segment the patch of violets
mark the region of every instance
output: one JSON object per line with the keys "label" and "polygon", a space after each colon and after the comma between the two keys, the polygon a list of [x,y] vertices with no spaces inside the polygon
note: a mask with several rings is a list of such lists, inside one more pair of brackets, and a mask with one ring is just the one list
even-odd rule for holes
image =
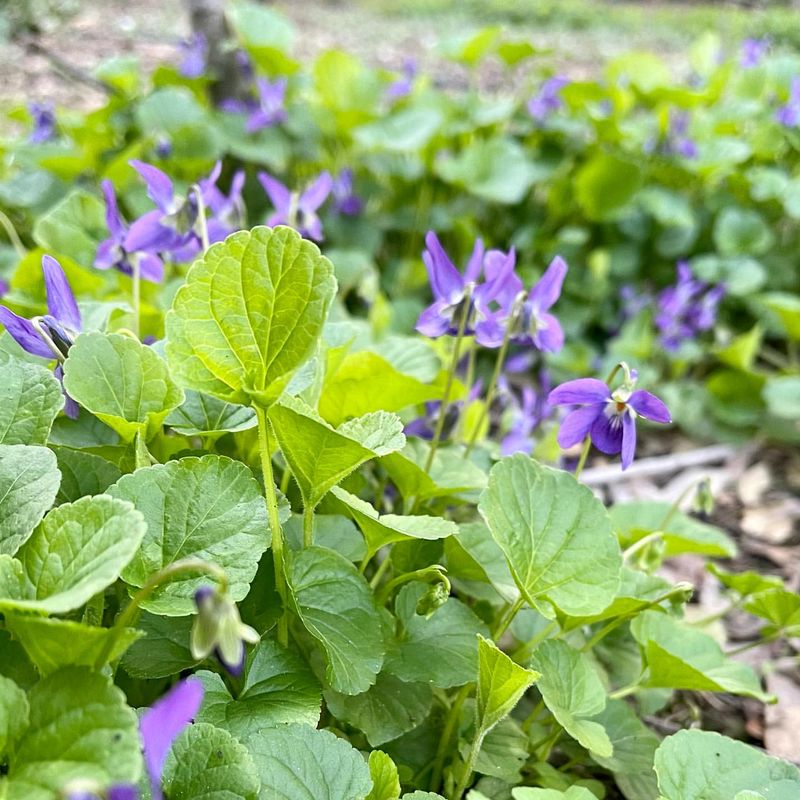
{"label": "patch of violets", "polygon": [[205,73],[208,54],[208,43],[205,35],[201,32],[196,32],[179,43],[182,59],[178,68],[179,74],[187,78],[199,78]]}
{"label": "patch of violets", "polygon": [[528,101],[527,106],[528,113],[538,122],[542,122],[553,113],[561,109],[564,105],[561,95],[561,90],[571,82],[565,76],[554,76],[544,81],[537,94]]}
{"label": "patch of violets", "polygon": [[552,390],[548,397],[548,404],[553,405],[579,406],[567,414],[560,426],[556,439],[562,448],[568,449],[589,438],[596,448],[607,455],[621,454],[622,470],[627,469],[633,461],[636,447],[636,420],[640,417],[663,424],[671,423],[670,413],[663,401],[650,392],[636,388],[637,373],[623,365],[625,376],[623,383],[613,391],[604,381],[593,378],[583,378],[566,382]]}
{"label": "patch of violets", "polygon": [[364,205],[362,198],[357,195],[354,190],[353,177],[353,171],[349,168],[344,168],[337,176],[333,178],[332,185],[332,192],[334,200],[334,209],[345,216],[355,216],[359,214],[363,211]]}
{"label": "patch of violets", "polygon": [[655,324],[660,334],[660,340],[665,349],[672,352],[676,351],[684,341],[693,339],[700,333],[711,329],[716,321],[719,305],[725,293],[724,283],[712,286],[694,277],[690,266],[685,260],[677,263],[677,279],[675,283],[661,291],[657,298]]}
{"label": "patch of violets", "polygon": [[551,412],[547,399],[551,386],[549,375],[546,370],[541,370],[539,377],[539,386],[538,390],[528,383],[521,388],[519,399],[514,393],[505,375],[501,375],[498,381],[499,396],[505,399],[506,404],[511,413],[511,423],[507,432],[501,441],[500,450],[502,457],[519,452],[531,455],[533,448],[533,433]]}
{"label": "patch of violets", "polygon": [[789,97],[786,103],[780,107],[776,113],[776,120],[785,127],[797,127],[800,123],[800,76],[792,78],[790,89]]}
{"label": "patch of violets", "polygon": [[47,142],[56,138],[56,120],[53,103],[49,102],[33,102],[28,105],[28,110],[32,118],[33,124],[33,128],[29,136],[28,141],[33,144],[38,144]]}
{"label": "patch of violets", "polygon": [[234,99],[226,99],[219,105],[223,110],[232,113],[246,113],[245,129],[247,133],[253,134],[265,128],[274,126],[283,122],[287,119],[285,107],[285,97],[287,82],[285,78],[280,78],[272,82],[264,78],[260,77],[255,80],[254,95],[244,100]]}
{"label": "patch of violets", "polygon": [[[0,321],[13,339],[28,353],[51,361],[55,359],[57,363],[53,374],[63,385],[63,364],[74,341],[83,328],[81,315],[74,295],[62,267],[57,260],[47,254],[42,256],[42,265],[46,294],[47,314],[30,318],[21,317],[5,306],[0,304]],[[78,418],[78,405],[65,393],[65,413],[72,418]]]}
{"label": "patch of violets", "polygon": [[[166,694],[142,714],[139,723],[139,729],[151,800],[163,800],[161,785],[166,759],[175,740],[197,715],[205,692],[202,684],[198,679],[189,678],[179,682]],[[104,790],[90,783],[76,782],[65,789],[66,800],[139,800],[139,788],[131,785],[116,785]]]}
{"label": "patch of violets", "polygon": [[745,69],[750,69],[756,67],[767,53],[770,46],[770,40],[767,38],[747,38],[742,41],[739,62],[740,66]]}
{"label": "patch of violets", "polygon": [[410,95],[413,88],[413,84],[418,72],[418,63],[416,59],[412,58],[406,58],[403,63],[402,72],[400,77],[388,86],[385,92],[386,97],[391,100],[397,100]]}
{"label": "patch of violets", "polygon": [[267,219],[266,224],[271,227],[278,225],[286,225],[294,228],[303,236],[318,242],[324,239],[322,224],[317,212],[327,199],[333,188],[333,177],[325,170],[300,191],[292,191],[284,184],[265,172],[259,172],[257,177],[273,206],[273,211]]}
{"label": "patch of violets", "polygon": [[699,151],[697,143],[690,137],[688,132],[691,119],[687,111],[671,109],[669,113],[669,122],[664,149],[665,153],[677,155],[686,159],[694,159],[698,157]]}

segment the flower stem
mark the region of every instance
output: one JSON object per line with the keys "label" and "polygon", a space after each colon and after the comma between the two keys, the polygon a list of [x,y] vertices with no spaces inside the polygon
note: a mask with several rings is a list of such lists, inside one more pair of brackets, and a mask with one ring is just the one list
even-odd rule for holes
{"label": "flower stem", "polygon": [[402,574],[388,582],[377,595],[376,599],[379,605],[385,605],[394,590],[405,583],[413,581],[421,581],[434,584],[438,582],[441,583],[443,579],[446,581],[445,570],[441,565],[436,564],[411,572]]}
{"label": "flower stem", "polygon": [[197,204],[198,216],[198,220],[200,231],[200,236],[203,249],[203,253],[207,252],[210,246],[206,210],[205,204],[202,195],[202,191],[198,185],[194,185],[191,190],[194,191]]}
{"label": "flower stem", "polygon": [[133,324],[133,332],[138,339],[140,336],[140,332],[141,280],[139,263],[137,258],[132,258],[131,261],[132,275],[131,273],[132,285]]}
{"label": "flower stem", "polygon": [[520,596],[513,604],[509,606],[505,613],[501,615],[496,626],[491,633],[491,637],[495,642],[503,635],[525,603],[524,597]]}
{"label": "flower stem", "polygon": [[314,515],[314,507],[306,505],[303,510],[303,533],[304,547],[311,547],[313,543]]}
{"label": "flower stem", "polygon": [[451,800],[460,800],[466,789],[474,770],[475,765],[486,734],[486,732],[481,730],[476,735],[472,743],[467,760],[464,764],[460,779],[454,791],[450,796]]}
{"label": "flower stem", "polygon": [[499,350],[484,402],[479,419],[473,429],[463,457],[468,458],[475,444],[482,425],[486,417],[489,415],[497,385],[503,367],[510,342],[510,330],[511,326],[509,325],[506,330],[502,344]]}
{"label": "flower stem", "polygon": [[254,405],[258,424],[259,447],[271,535],[271,543],[274,566],[276,589],[282,602],[283,610],[277,624],[277,634],[278,642],[285,647],[288,645],[288,593],[285,572],[283,535],[279,518],[278,503],[271,460],[271,446],[269,425],[266,410],[259,405]]}
{"label": "flower stem", "polygon": [[435,791],[440,788],[444,766],[444,761],[448,752],[453,735],[457,728],[461,709],[472,689],[472,684],[468,683],[461,688],[449,710],[438,748],[432,772],[430,786],[431,791]]}
{"label": "flower stem", "polygon": [[424,469],[429,472],[433,462],[435,454],[441,439],[456,372],[459,361],[461,346],[470,313],[471,299],[471,289],[468,285],[463,302],[463,309],[454,345],[453,352],[437,421]]}
{"label": "flower stem", "polygon": [[591,447],[591,439],[588,435],[584,441],[583,448],[574,475],[577,481],[579,479],[587,460]]}
{"label": "flower stem", "polygon": [[4,212],[0,211],[0,226],[2,226],[6,233],[17,254],[22,259],[28,252],[21,240],[13,224],[8,216]]}
{"label": "flower stem", "polygon": [[188,558],[174,562],[151,576],[145,584],[134,596],[126,607],[117,617],[95,662],[95,670],[99,670],[106,664],[115,644],[126,628],[135,622],[141,604],[148,599],[159,586],[179,575],[188,572],[203,572],[216,579],[220,585],[221,592],[227,590],[227,575],[220,567],[212,563],[195,558]]}
{"label": "flower stem", "polygon": [[[370,581],[370,588],[374,590],[379,584],[381,579],[388,569],[391,563],[391,558],[387,555],[377,568]],[[369,562],[369,557],[367,556],[362,562],[360,572],[364,573]]]}

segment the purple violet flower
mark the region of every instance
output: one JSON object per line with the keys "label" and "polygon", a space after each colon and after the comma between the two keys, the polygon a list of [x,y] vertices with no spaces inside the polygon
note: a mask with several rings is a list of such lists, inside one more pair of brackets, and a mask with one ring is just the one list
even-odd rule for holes
{"label": "purple violet flower", "polygon": [[[477,342],[487,347],[496,347],[496,322],[490,307],[500,294],[514,267],[515,259],[513,249],[508,255],[496,250],[485,254],[482,240],[476,240],[473,251],[468,261],[463,275],[458,271],[441,245],[435,233],[429,230],[425,240],[427,246],[422,257],[428,272],[434,302],[420,314],[415,330],[433,339],[446,334],[457,335],[464,313],[468,314],[464,329],[465,335],[475,335]],[[492,264],[492,274],[484,284],[478,283],[485,264]],[[464,309],[464,302],[469,302],[469,308]]]}
{"label": "purple violet flower", "polygon": [[776,120],[786,127],[797,127],[800,123],[800,77],[793,77],[791,84],[789,97],[786,104],[780,107],[776,113]]}
{"label": "purple violet flower", "polygon": [[742,43],[739,63],[742,68],[749,69],[757,66],[766,54],[770,46],[770,42],[769,38],[746,38]]}
{"label": "purple violet flower", "polygon": [[265,172],[259,172],[257,176],[275,209],[266,222],[267,226],[287,225],[294,228],[304,237],[318,242],[324,239],[322,227],[317,211],[327,198],[333,187],[333,180],[326,170],[300,193],[293,192],[285,185]]}
{"label": "purple violet flower", "polygon": [[664,149],[664,153],[677,155],[687,159],[695,159],[700,154],[696,142],[689,137],[688,132],[690,121],[690,114],[686,111],[671,109],[669,115],[669,125]]}
{"label": "purple violet flower", "polygon": [[245,219],[245,208],[242,195],[246,177],[244,170],[238,170],[232,177],[229,191],[227,195],[217,187],[215,182],[208,180],[200,182],[200,187],[206,202],[210,215],[207,221],[208,236],[210,244],[223,240],[229,235],[243,227]]}
{"label": "purple violet flower", "polygon": [[625,321],[633,318],[641,311],[649,306],[652,302],[652,297],[646,292],[640,292],[633,286],[629,284],[625,284],[620,289],[620,298],[622,302],[622,316]]}
{"label": "purple violet flower", "polygon": [[247,133],[254,133],[264,128],[273,126],[285,121],[287,117],[284,105],[287,82],[285,78],[279,79],[272,83],[263,78],[258,78],[256,82],[258,99],[249,115],[245,126]]}
{"label": "purple violet flower", "polygon": [[9,285],[6,280],[0,279],[0,298],[7,294],[9,290]]}
{"label": "purple violet flower", "polygon": [[[73,342],[82,329],[82,319],[74,295],[60,264],[48,254],[41,257],[45,284],[48,313],[44,316],[28,319],[19,316],[5,306],[0,305],[0,320],[11,337],[28,353],[49,360],[57,359],[58,363],[53,373],[63,385],[63,363]],[[65,413],[73,419],[78,415],[78,405],[65,393]]]}
{"label": "purple violet flower", "polygon": [[127,275],[132,275],[134,263],[138,264],[139,273],[144,280],[159,283],[163,280],[164,266],[158,255],[152,252],[129,252],[125,247],[128,228],[119,211],[113,186],[110,180],[104,180],[101,184],[106,206],[106,223],[111,235],[98,246],[94,264],[96,268],[104,270],[113,268]]}
{"label": "purple violet flower", "polygon": [[403,63],[402,76],[390,84],[387,88],[385,92],[386,97],[390,99],[395,100],[408,96],[411,92],[413,88],[413,82],[418,72],[418,63],[416,59],[412,58],[406,58]]}
{"label": "purple violet flower", "polygon": [[[434,435],[434,425],[441,408],[441,401],[426,401],[425,406],[425,414],[412,420],[404,426],[404,433],[408,436],[413,436],[431,441]],[[452,402],[448,406],[446,419],[443,428],[443,436],[447,437],[449,431],[453,428],[461,414],[464,407],[468,406],[480,398],[483,387],[483,381],[479,378],[471,388],[466,398]]]}
{"label": "purple violet flower", "polygon": [[353,171],[349,168],[345,168],[333,179],[332,190],[334,198],[335,209],[341,214],[349,216],[356,216],[363,210],[364,204],[361,198],[355,194],[353,187]]}
{"label": "purple violet flower", "polygon": [[208,43],[205,35],[201,32],[194,32],[191,36],[181,41],[179,45],[182,53],[182,60],[177,71],[184,77],[189,78],[197,78],[203,75],[205,71],[208,52]]}
{"label": "purple violet flower", "polygon": [[28,109],[33,121],[33,129],[28,139],[29,143],[38,144],[53,140],[56,136],[56,119],[52,102],[33,102],[28,105]]}
{"label": "purple violet flower", "polygon": [[622,470],[627,469],[633,461],[636,445],[636,418],[640,416],[653,421],[666,424],[672,421],[665,403],[652,394],[643,390],[635,390],[636,375],[624,365],[626,376],[622,385],[614,391],[602,381],[591,378],[572,380],[560,385],[550,392],[548,399],[549,405],[580,405],[581,407],[570,412],[561,423],[557,438],[559,445],[565,449],[572,447],[589,436],[594,445],[603,453],[611,455],[621,452]]}
{"label": "purple violet flower", "polygon": [[547,402],[547,397],[551,387],[549,374],[543,369],[540,375],[540,387],[538,391],[530,385],[523,385],[519,402],[512,392],[504,375],[497,382],[503,395],[509,398],[512,415],[512,423],[500,446],[502,457],[518,452],[531,454],[533,447],[532,433],[547,416],[550,412],[550,407]]}
{"label": "purple violet flower", "polygon": [[549,115],[562,108],[564,104],[561,98],[561,90],[571,82],[563,76],[555,76],[544,81],[538,93],[528,101],[527,110],[532,117],[539,122],[543,122]]}
{"label": "purple violet flower", "polygon": [[655,323],[660,333],[662,345],[669,351],[676,351],[684,340],[693,339],[698,333],[711,329],[715,323],[719,304],[725,293],[724,283],[713,287],[695,278],[688,263],[680,260],[677,265],[677,279],[675,284],[664,289],[658,296]]}

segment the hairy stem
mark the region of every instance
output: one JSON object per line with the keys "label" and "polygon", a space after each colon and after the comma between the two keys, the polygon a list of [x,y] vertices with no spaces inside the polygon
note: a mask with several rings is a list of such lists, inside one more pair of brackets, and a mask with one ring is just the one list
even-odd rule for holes
{"label": "hairy stem", "polygon": [[462,773],[454,791],[450,796],[451,800],[460,800],[463,795],[472,776],[476,762],[486,734],[486,731],[480,731],[476,735],[472,743],[467,760],[464,764]]}
{"label": "hairy stem", "polygon": [[314,515],[314,507],[306,505],[303,510],[303,533],[304,547],[311,547],[313,543]]}
{"label": "hairy stem", "polygon": [[457,730],[461,708],[472,690],[472,684],[467,684],[461,688],[449,710],[438,748],[432,772],[430,786],[431,791],[436,791],[440,787],[444,768],[444,762],[450,747],[454,732]]}

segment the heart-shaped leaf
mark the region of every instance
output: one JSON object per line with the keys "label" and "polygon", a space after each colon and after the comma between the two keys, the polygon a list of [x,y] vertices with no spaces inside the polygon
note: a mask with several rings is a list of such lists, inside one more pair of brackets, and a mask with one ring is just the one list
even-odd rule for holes
{"label": "heart-shaped leaf", "polygon": [[61,387],[53,374],[42,366],[10,359],[2,364],[2,380],[0,384],[0,443],[10,444],[45,445],[53,422],[64,403]]}

